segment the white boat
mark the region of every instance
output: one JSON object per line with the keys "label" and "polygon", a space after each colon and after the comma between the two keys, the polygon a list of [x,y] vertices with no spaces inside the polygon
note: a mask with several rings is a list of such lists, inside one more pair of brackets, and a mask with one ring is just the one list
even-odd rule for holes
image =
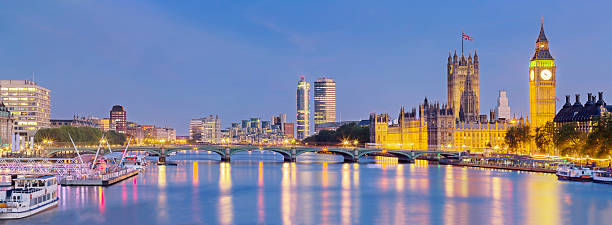
{"label": "white boat", "polygon": [[144,155],[135,155],[131,156],[126,156],[124,162],[124,167],[136,168],[140,170],[144,170],[146,168],[147,162],[145,157],[147,157]]}
{"label": "white boat", "polygon": [[583,182],[592,181],[593,179],[593,170],[587,167],[581,167],[571,164],[561,164],[557,166],[556,176],[557,174],[558,179],[563,180],[579,181]]}
{"label": "white boat", "polygon": [[593,182],[600,183],[612,184],[612,174],[610,171],[600,170],[597,170],[593,171]]}
{"label": "white boat", "polygon": [[51,208],[57,206],[59,199],[57,194],[58,184],[56,176],[50,175],[45,176],[26,177],[4,176],[2,177],[0,183],[0,219],[17,219],[27,217]]}

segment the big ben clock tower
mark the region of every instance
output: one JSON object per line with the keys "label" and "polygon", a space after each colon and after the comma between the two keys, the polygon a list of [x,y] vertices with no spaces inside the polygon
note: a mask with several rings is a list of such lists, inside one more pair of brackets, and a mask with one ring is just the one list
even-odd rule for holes
{"label": "big ben clock tower", "polygon": [[554,119],[556,107],[555,97],[556,79],[556,66],[553,58],[549,51],[548,41],[545,35],[542,22],[539,36],[536,42],[536,51],[529,64],[529,78],[530,100],[530,109],[531,125],[532,129],[542,126],[547,122],[551,121]]}

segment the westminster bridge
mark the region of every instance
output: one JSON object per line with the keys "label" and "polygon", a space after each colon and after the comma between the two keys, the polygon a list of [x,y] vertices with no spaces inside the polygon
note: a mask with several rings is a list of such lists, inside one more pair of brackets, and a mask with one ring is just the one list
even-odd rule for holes
{"label": "westminster bridge", "polygon": [[[462,152],[452,151],[419,150],[384,149],[376,148],[340,147],[319,147],[297,146],[282,147],[276,146],[232,146],[210,145],[178,145],[176,146],[131,146],[125,151],[132,152],[148,152],[150,155],[159,156],[160,161],[164,161],[166,157],[173,153],[187,151],[206,151],[220,155],[222,161],[229,162],[232,155],[241,152],[264,151],[269,151],[281,154],[286,162],[295,162],[298,156],[305,153],[311,152],[315,153],[340,155],[344,157],[344,162],[358,162],[360,157],[365,156],[386,156],[397,157],[399,162],[409,163],[414,161],[417,157],[430,155],[448,158],[461,158]],[[57,153],[66,153],[75,152],[74,148],[65,147],[59,148],[50,147],[43,150],[43,154],[49,157],[53,156]],[[112,152],[122,152],[126,149],[123,147],[117,147],[108,149],[101,148],[99,153],[102,155]],[[85,154],[90,153],[95,154],[99,149],[91,147],[80,147],[78,153]]]}

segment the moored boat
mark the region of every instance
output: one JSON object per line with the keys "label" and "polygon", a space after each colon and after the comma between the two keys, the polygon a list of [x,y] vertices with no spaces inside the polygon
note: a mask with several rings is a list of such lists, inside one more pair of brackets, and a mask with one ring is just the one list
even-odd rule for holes
{"label": "moored boat", "polygon": [[611,171],[607,170],[597,170],[593,171],[593,182],[600,183],[612,184],[612,175]]}
{"label": "moored boat", "polygon": [[56,176],[50,175],[45,176],[20,177],[12,176],[6,176],[2,177],[2,182],[0,182],[0,219],[17,219],[27,217],[51,208],[57,206],[59,199],[57,194],[58,184]]}
{"label": "moored boat", "polygon": [[587,167],[580,167],[575,165],[569,164],[561,164],[559,165],[558,165],[556,174],[559,180],[567,180],[584,182],[588,182],[593,180],[593,170]]}
{"label": "moored boat", "polygon": [[140,170],[145,170],[146,168],[147,163],[146,159],[144,155],[135,155],[131,156],[126,156],[124,162],[124,167],[129,167],[136,168]]}

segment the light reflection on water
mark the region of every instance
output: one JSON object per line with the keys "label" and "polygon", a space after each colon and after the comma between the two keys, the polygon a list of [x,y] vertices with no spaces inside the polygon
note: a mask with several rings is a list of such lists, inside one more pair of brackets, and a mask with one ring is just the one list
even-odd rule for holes
{"label": "light reflection on water", "polygon": [[231,191],[232,184],[231,171],[231,167],[230,163],[224,162],[220,162],[219,183],[219,197],[218,204],[217,208],[219,221],[220,224],[232,224],[233,220],[233,197]]}
{"label": "light reflection on water", "polygon": [[190,156],[206,158],[200,161],[179,160],[179,166],[151,166],[142,174],[107,188],[95,187],[60,187],[60,201],[58,208],[21,220],[10,221],[6,224],[254,224],[483,224],[607,224],[612,218],[612,186],[589,183],[559,182],[554,175],[433,165],[420,160],[413,164],[398,164],[394,162],[379,164],[356,164],[324,162],[332,156],[326,155],[319,158],[316,154],[301,156],[298,163],[279,163],[278,155],[265,152],[244,153],[231,163],[208,160],[214,156],[202,152]]}

